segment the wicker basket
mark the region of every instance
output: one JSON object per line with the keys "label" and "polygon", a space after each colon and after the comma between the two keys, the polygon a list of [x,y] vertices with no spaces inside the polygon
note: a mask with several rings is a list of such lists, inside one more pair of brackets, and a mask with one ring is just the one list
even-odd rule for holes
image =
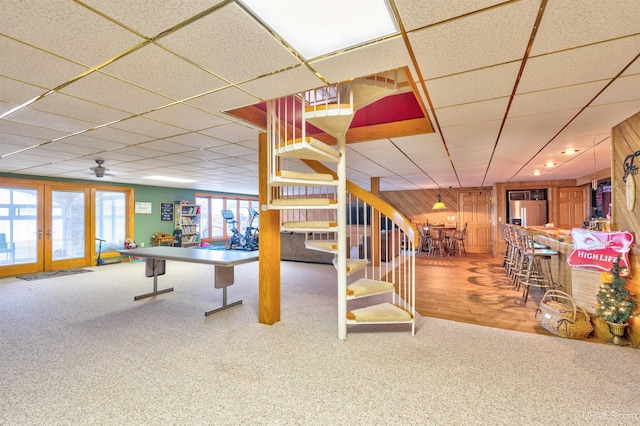
{"label": "wicker basket", "polygon": [[593,328],[589,314],[582,308],[578,306],[570,295],[558,290],[549,290],[544,295],[535,315],[541,326],[552,333],[561,337],[575,339],[583,339],[589,336],[593,330]]}

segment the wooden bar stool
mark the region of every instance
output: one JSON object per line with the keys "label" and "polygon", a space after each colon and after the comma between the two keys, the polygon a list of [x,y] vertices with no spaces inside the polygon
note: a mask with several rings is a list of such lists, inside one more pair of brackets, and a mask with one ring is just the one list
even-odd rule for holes
{"label": "wooden bar stool", "polygon": [[531,287],[537,287],[545,290],[562,287],[559,283],[554,282],[551,269],[551,258],[558,255],[558,252],[547,248],[539,248],[540,246],[533,241],[533,235],[524,229],[518,229],[517,233],[520,243],[520,249],[525,259],[526,269],[520,272],[519,276],[518,283],[524,287],[523,294],[523,302],[526,303],[529,293]]}

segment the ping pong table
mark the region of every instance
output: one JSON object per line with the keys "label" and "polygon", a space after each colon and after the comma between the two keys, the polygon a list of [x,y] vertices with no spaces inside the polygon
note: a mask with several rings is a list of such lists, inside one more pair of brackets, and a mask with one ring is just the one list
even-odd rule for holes
{"label": "ping pong table", "polygon": [[166,274],[166,260],[183,262],[209,264],[214,265],[214,287],[223,291],[223,301],[221,307],[205,312],[205,316],[241,304],[243,300],[227,303],[227,288],[234,283],[234,269],[236,265],[257,261],[259,256],[257,251],[221,250],[211,250],[164,246],[148,247],[128,250],[117,250],[122,255],[146,259],[145,277],[153,277],[153,292],[133,297],[135,301],[173,291],[173,287],[158,290],[158,276]]}

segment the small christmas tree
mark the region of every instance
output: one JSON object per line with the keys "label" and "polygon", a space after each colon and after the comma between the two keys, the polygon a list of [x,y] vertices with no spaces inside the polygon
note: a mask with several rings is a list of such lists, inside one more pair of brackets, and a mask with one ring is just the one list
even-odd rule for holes
{"label": "small christmas tree", "polygon": [[638,313],[633,313],[637,303],[634,296],[626,288],[626,276],[628,276],[628,268],[620,266],[620,255],[614,262],[610,271],[612,277],[612,281],[608,283],[603,283],[600,287],[600,291],[597,295],[598,308],[597,309],[597,314],[608,322],[620,324],[625,324],[632,317],[638,316]]}

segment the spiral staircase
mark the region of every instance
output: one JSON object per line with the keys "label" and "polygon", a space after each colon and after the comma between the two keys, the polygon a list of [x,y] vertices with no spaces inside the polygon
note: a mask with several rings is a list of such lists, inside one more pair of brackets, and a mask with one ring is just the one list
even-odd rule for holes
{"label": "spiral staircase", "polygon": [[[307,249],[333,253],[337,278],[338,339],[346,339],[348,326],[379,324],[409,324],[413,336],[415,332],[415,257],[418,235],[417,231],[405,217],[379,198],[346,180],[346,134],[357,110],[397,91],[397,75],[392,71],[312,90],[290,97],[269,101],[267,105],[268,185],[268,202],[266,208],[280,210],[281,230],[306,234],[305,245]],[[351,308],[357,299],[356,309]]]}

